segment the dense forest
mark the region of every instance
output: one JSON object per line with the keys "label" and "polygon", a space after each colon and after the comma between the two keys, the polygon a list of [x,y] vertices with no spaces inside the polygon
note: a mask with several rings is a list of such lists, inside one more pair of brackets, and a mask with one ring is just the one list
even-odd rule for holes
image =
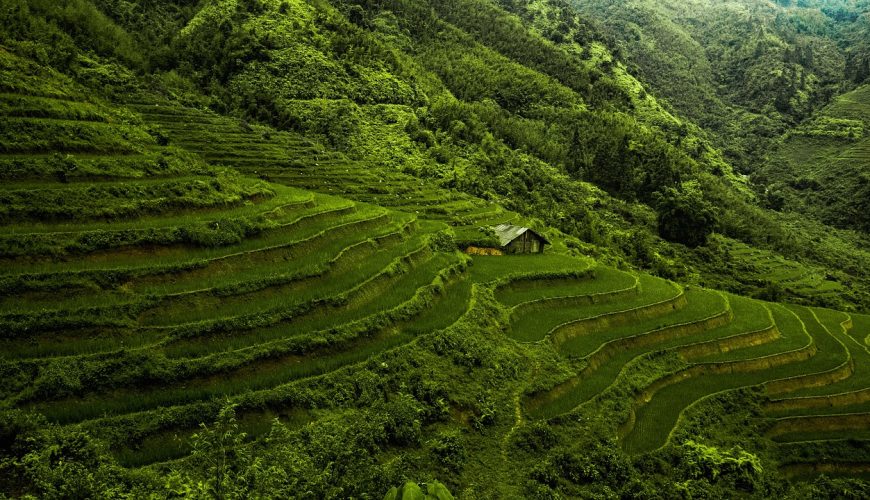
{"label": "dense forest", "polygon": [[[593,498],[866,497],[868,400],[863,370],[870,324],[869,146],[870,5],[862,0],[627,0],[0,0],[0,328],[4,347],[0,360],[0,495],[50,497],[151,497],[453,498]],[[499,244],[488,226],[507,222],[535,227],[553,243],[542,258],[468,258],[461,249]]]}
{"label": "dense forest", "polygon": [[866,6],[859,2],[808,1],[786,2],[726,1],[657,2],[641,1],[619,2],[589,1],[574,3],[579,10],[602,19],[610,33],[629,56],[630,64],[655,93],[666,99],[681,113],[711,133],[730,161],[743,173],[751,174],[757,169],[771,141],[807,118],[838,94],[863,83],[867,79],[868,57],[862,13]]}

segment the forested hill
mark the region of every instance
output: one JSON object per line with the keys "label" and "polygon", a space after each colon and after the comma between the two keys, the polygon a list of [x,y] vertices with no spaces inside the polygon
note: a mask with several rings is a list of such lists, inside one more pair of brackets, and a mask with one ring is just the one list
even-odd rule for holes
{"label": "forested hill", "polygon": [[767,185],[765,197],[768,204],[780,210],[798,212],[837,227],[852,228],[866,233],[870,228],[870,214],[868,204],[870,200],[870,184],[867,173],[869,144],[867,136],[870,98],[870,87],[863,85],[855,90],[837,97],[828,105],[799,126],[788,131],[772,148],[769,159],[758,172],[759,180]]}
{"label": "forested hill", "polygon": [[[621,42],[605,21],[619,16],[578,13],[566,1],[418,0],[328,2],[243,0],[191,2],[157,0],[146,5],[112,0],[55,2],[14,0],[4,12],[5,45],[85,81],[119,102],[145,77],[152,87],[189,103],[311,136],[355,159],[388,166],[493,201],[537,218],[634,265],[664,276],[763,297],[785,297],[809,303],[865,308],[870,284],[860,270],[868,261],[862,235],[830,231],[821,225],[764,210],[764,195],[754,195],[721,154],[722,136],[756,139],[762,135],[738,121],[732,133],[716,135],[715,128],[688,111],[710,108],[693,102],[681,107],[634,61],[639,52]],[[782,281],[768,269],[770,260],[782,261],[796,273],[830,280],[847,293],[820,296],[810,287]],[[732,251],[746,246],[757,250],[748,263]],[[686,57],[674,47],[658,56],[677,60]],[[672,70],[655,69],[654,75],[677,75]]]}
{"label": "forested hill", "polygon": [[[460,498],[671,497],[674,490],[688,498],[867,496],[870,407],[870,238],[866,221],[868,155],[866,6],[864,1],[428,0],[0,0],[0,496],[232,498],[250,497],[375,498],[406,480],[427,481],[430,497],[449,498],[441,480]],[[492,227],[504,222],[532,228],[552,242],[544,255],[472,256],[460,250],[499,244]],[[386,498],[422,496],[416,483]]]}
{"label": "forested hill", "polygon": [[607,33],[617,39],[634,71],[658,95],[667,99],[679,112],[710,132],[730,160],[745,174],[756,171],[772,141],[825,105],[832,97],[865,81],[868,77],[869,60],[867,2],[851,0],[787,0],[777,1],[739,0],[720,1],[706,0],[672,1],[633,0],[622,2],[607,0],[572,1],[578,10],[601,21]]}

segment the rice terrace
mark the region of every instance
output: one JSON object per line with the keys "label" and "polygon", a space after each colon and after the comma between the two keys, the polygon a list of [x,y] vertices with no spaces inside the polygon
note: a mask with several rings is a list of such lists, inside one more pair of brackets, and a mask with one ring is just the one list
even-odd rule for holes
{"label": "rice terrace", "polygon": [[870,492],[870,148],[870,4],[862,0],[599,1],[595,0],[0,0],[0,498],[358,498],[362,499],[643,498],[869,498]]}

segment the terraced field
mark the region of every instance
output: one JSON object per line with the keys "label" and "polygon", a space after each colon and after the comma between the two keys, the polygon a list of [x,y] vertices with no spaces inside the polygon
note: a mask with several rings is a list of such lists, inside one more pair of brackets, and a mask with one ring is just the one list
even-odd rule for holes
{"label": "terraced field", "polygon": [[765,250],[754,248],[740,242],[723,238],[723,247],[728,255],[728,259],[740,263],[744,276],[761,283],[778,283],[787,293],[801,298],[824,299],[833,299],[846,292],[843,284],[829,276],[823,269],[811,267],[801,263],[789,260]]}
{"label": "terraced field", "polygon": [[[630,453],[646,453],[666,444],[686,409],[722,392],[745,387],[761,387],[770,396],[769,414],[776,417],[770,435],[780,442],[788,428],[803,439],[813,436],[804,425],[810,420],[794,424],[777,413],[799,401],[799,406],[821,408],[818,413],[829,414],[837,397],[854,404],[865,401],[869,382],[864,376],[866,351],[859,335],[847,335],[847,314],[767,303],[697,288],[683,289],[642,275],[636,277],[608,268],[594,268],[585,275],[566,280],[545,279],[526,282],[497,291],[497,298],[511,310],[511,335],[520,342],[532,342],[554,350],[574,374],[547,388],[536,387],[525,395],[525,410],[532,418],[551,418],[602,411],[612,401],[628,397],[634,401],[618,426],[623,448]],[[839,421],[841,430],[852,432],[866,428],[868,420],[863,415],[831,416],[826,422]]]}
{"label": "terraced field", "polygon": [[164,102],[138,103],[122,109],[99,101],[62,76],[3,53],[2,72],[33,74],[33,79],[3,90],[0,106],[4,113],[0,159],[3,203],[0,218],[0,324],[4,333],[0,357],[13,374],[2,388],[8,406],[35,411],[60,425],[89,430],[103,439],[125,465],[139,466],[181,457],[190,452],[188,438],[230,398],[238,405],[240,421],[252,435],[267,431],[275,417],[302,424],[314,418],[307,407],[287,400],[299,384],[313,383],[453,325],[472,308],[476,283],[515,279],[541,272],[562,276],[586,270],[592,263],[563,255],[514,259],[519,265],[507,270],[504,261],[481,261],[470,267],[470,258],[454,250],[448,231],[474,230],[488,220],[503,222],[517,217],[496,206],[426,185],[401,174],[375,171],[295,135]]}
{"label": "terraced field", "polygon": [[[252,437],[265,433],[276,418],[295,428],[318,424],[322,407],[341,408],[341,402],[318,400],[312,387],[341,387],[362,366],[388,367],[415,346],[461,324],[478,333],[482,324],[494,327],[499,345],[529,360],[512,382],[513,421],[501,423],[505,441],[530,420],[546,419],[558,426],[590,412],[613,412],[612,429],[624,450],[635,455],[665,447],[687,410],[712,396],[743,387],[763,388],[770,435],[793,470],[827,470],[819,457],[833,449],[842,450],[841,468],[855,470],[867,466],[838,443],[845,438],[870,438],[870,352],[863,340],[870,332],[870,317],[766,303],[603,265],[569,250],[553,230],[554,247],[543,255],[472,258],[458,251],[467,235],[473,239],[480,226],[523,219],[495,205],[415,179],[383,165],[361,164],[303,137],[146,96],[122,108],[99,101],[64,77],[0,51],[1,82],[16,82],[0,88],[0,309],[2,397],[7,407],[34,410],[56,424],[98,435],[124,465],[139,467],[183,458],[191,451],[188,437],[231,401],[243,427]],[[839,284],[784,261],[765,261],[758,272],[821,293],[839,293]],[[444,411],[470,428],[468,411],[456,405]],[[760,262],[765,257],[735,246],[731,251]],[[447,357],[450,347],[429,346]]]}
{"label": "terraced field", "polygon": [[506,211],[496,204],[488,203],[459,192],[437,187],[400,172],[388,165],[379,165],[351,160],[341,153],[330,150],[301,136],[260,126],[253,126],[206,111],[177,106],[164,102],[139,102],[131,105],[147,123],[172,138],[172,143],[199,154],[207,161],[232,166],[244,173],[277,183],[319,191],[410,213],[433,220],[448,222],[462,231],[462,227],[475,228],[482,225],[495,225],[516,219],[518,215]]}
{"label": "terraced field", "polygon": [[[253,393],[337,370],[451,325],[469,305],[471,286],[463,280],[469,258],[455,251],[441,251],[435,243],[448,226],[412,214],[247,177],[225,166],[233,158],[269,156],[268,145],[249,140],[236,123],[203,113],[194,117],[207,133],[200,138],[212,148],[209,155],[172,133],[188,128],[178,110],[166,109],[159,130],[132,113],[86,98],[86,92],[61,76],[3,53],[2,71],[34,75],[18,87],[2,89],[2,205],[0,227],[2,359],[14,365],[16,376],[3,386],[3,397],[13,406],[39,411],[52,422],[103,429],[97,434],[112,436],[112,422],[129,414],[149,417],[166,409],[210,406],[213,398]],[[198,423],[168,419],[151,433],[108,439],[121,458],[135,465],[179,454],[160,434],[196,429]],[[270,144],[295,145],[294,156],[310,145],[276,133]],[[257,419],[248,416],[248,424],[256,428]]]}
{"label": "terraced field", "polygon": [[[835,97],[830,104],[820,110],[795,130],[785,135],[779,145],[772,152],[772,161],[763,166],[761,175],[773,180],[781,187],[785,208],[811,215],[835,227],[867,231],[866,210],[862,203],[866,196],[864,177],[870,155],[870,138],[868,132],[870,125],[866,111],[870,106],[870,86],[864,85]],[[853,276],[860,274],[846,271]]]}
{"label": "terraced field", "polygon": [[861,452],[870,436],[867,431],[870,420],[870,392],[867,388],[870,383],[870,352],[861,338],[870,330],[870,316],[855,314],[851,315],[823,309],[804,309],[802,314],[839,343],[844,354],[843,369],[816,380],[784,395],[774,398],[766,404],[766,412],[774,419],[767,435],[777,443],[788,473],[798,476],[819,473],[835,474],[842,472],[867,470],[867,459]]}

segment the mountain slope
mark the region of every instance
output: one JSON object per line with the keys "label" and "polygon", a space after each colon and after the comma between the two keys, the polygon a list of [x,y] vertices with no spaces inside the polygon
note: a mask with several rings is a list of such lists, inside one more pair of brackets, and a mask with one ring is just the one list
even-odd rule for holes
{"label": "mountain slope", "polygon": [[[409,478],[430,483],[434,476],[465,498],[587,494],[597,489],[628,494],[639,485],[657,490],[678,479],[726,494],[743,490],[764,497],[784,489],[777,465],[800,451],[792,441],[772,446],[761,433],[804,414],[780,409],[798,391],[866,393],[867,382],[854,341],[846,349],[847,315],[826,310],[791,309],[607,266],[580,254],[577,240],[544,228],[553,245],[545,255],[470,258],[455,249],[482,224],[523,220],[498,206],[389,169],[354,160],[305,137],[194,108],[140,89],[126,106],[109,104],[65,76],[2,50],[0,80],[18,84],[3,88],[3,118],[20,132],[0,140],[4,199],[14,199],[0,223],[3,402],[3,492],[57,496],[72,489],[87,495],[160,496],[196,491],[207,496],[299,496],[300,487],[317,497],[377,495]],[[728,446],[735,427],[751,434],[742,453],[760,467],[696,476],[695,440],[672,437],[697,423],[689,412],[721,392],[754,406],[776,395],[769,412],[754,415],[749,426],[739,413],[706,438],[706,446]],[[815,418],[836,419],[839,412],[862,411],[864,396],[827,405]],[[849,426],[804,449],[804,467],[822,460],[815,447],[837,443]],[[652,471],[644,464],[664,453],[673,454],[671,471]],[[268,183],[218,168],[217,163],[278,182]],[[815,316],[843,323],[842,333],[814,321]],[[47,196],[64,200],[63,214],[52,211]],[[860,467],[862,457],[842,455],[843,466]],[[857,315],[859,337],[867,333],[864,318]],[[195,199],[181,187],[200,187]],[[115,208],[112,194],[126,202]]]}
{"label": "mountain slope", "polygon": [[[700,129],[667,111],[608,49],[608,37],[571,10],[559,10],[560,2],[535,3],[546,14],[526,28],[521,17],[491,1],[424,2],[407,0],[388,4],[304,2],[206,2],[193,9],[168,1],[164,9],[128,14],[109,1],[101,4],[110,15],[155,48],[149,52],[173,56],[151,60],[177,94],[190,93],[190,84],[178,76],[188,77],[208,94],[214,107],[312,136],[358,160],[399,169],[525,213],[664,276],[717,284],[742,293],[763,293],[768,281],[727,269],[727,255],[700,254],[679,244],[698,245],[713,231],[810,266],[837,269],[830,276],[854,289],[842,305],[864,301],[865,278],[830,256],[843,254],[843,239],[830,238],[821,227],[784,228],[792,223],[759,209],[752,195]],[[817,300],[802,293],[794,297],[830,305],[827,298]],[[849,249],[851,262],[864,258]],[[684,201],[676,217],[666,215]],[[553,39],[552,29],[564,34]]]}
{"label": "mountain slope", "polygon": [[870,103],[870,88],[864,86],[840,96],[805,123],[786,134],[760,174],[761,179],[769,185],[767,197],[779,209],[804,213],[834,226],[856,229],[867,233],[870,226],[867,216],[867,201],[870,194],[867,190],[868,157],[865,152],[868,148],[866,133],[868,122],[867,108]]}
{"label": "mountain slope", "polygon": [[[630,266],[628,259],[671,276],[737,287],[780,301],[788,293],[814,303],[863,304],[866,254],[848,235],[760,209],[700,131],[663,107],[607,48],[608,38],[575,16],[554,32],[539,18],[527,24],[495,2],[156,1],[150,10],[122,1],[17,2],[4,15],[0,76],[2,190],[0,293],[2,400],[0,419],[0,486],[4,494],[45,496],[374,497],[407,480],[444,483],[460,498],[658,496],[678,485],[689,495],[803,498],[816,491],[842,491],[843,483],[823,477],[811,484],[785,481],[786,475],[836,466],[857,476],[868,461],[864,434],[851,434],[866,422],[867,378],[861,364],[869,322],[863,315],[761,301],[652,276]],[[534,226],[555,244],[542,256],[469,257],[457,250],[469,244],[491,246],[491,235],[479,228],[503,222]],[[697,249],[656,238],[659,233],[693,238]],[[124,44],[153,48],[148,59],[133,57]],[[775,252],[787,245],[798,262]],[[558,3],[534,4],[548,14]],[[793,431],[805,425],[808,443]]]}
{"label": "mountain slope", "polygon": [[654,2],[648,1],[614,2],[606,1],[572,2],[575,7],[608,27],[608,32],[624,46],[627,57],[638,69],[642,80],[650,85],[655,93],[667,99],[679,112],[704,128],[741,171],[750,173],[761,160],[770,141],[823,105],[843,87],[863,82],[866,52],[861,44],[864,6],[851,2],[772,2],[749,0],[718,2],[699,0],[687,2]]}

